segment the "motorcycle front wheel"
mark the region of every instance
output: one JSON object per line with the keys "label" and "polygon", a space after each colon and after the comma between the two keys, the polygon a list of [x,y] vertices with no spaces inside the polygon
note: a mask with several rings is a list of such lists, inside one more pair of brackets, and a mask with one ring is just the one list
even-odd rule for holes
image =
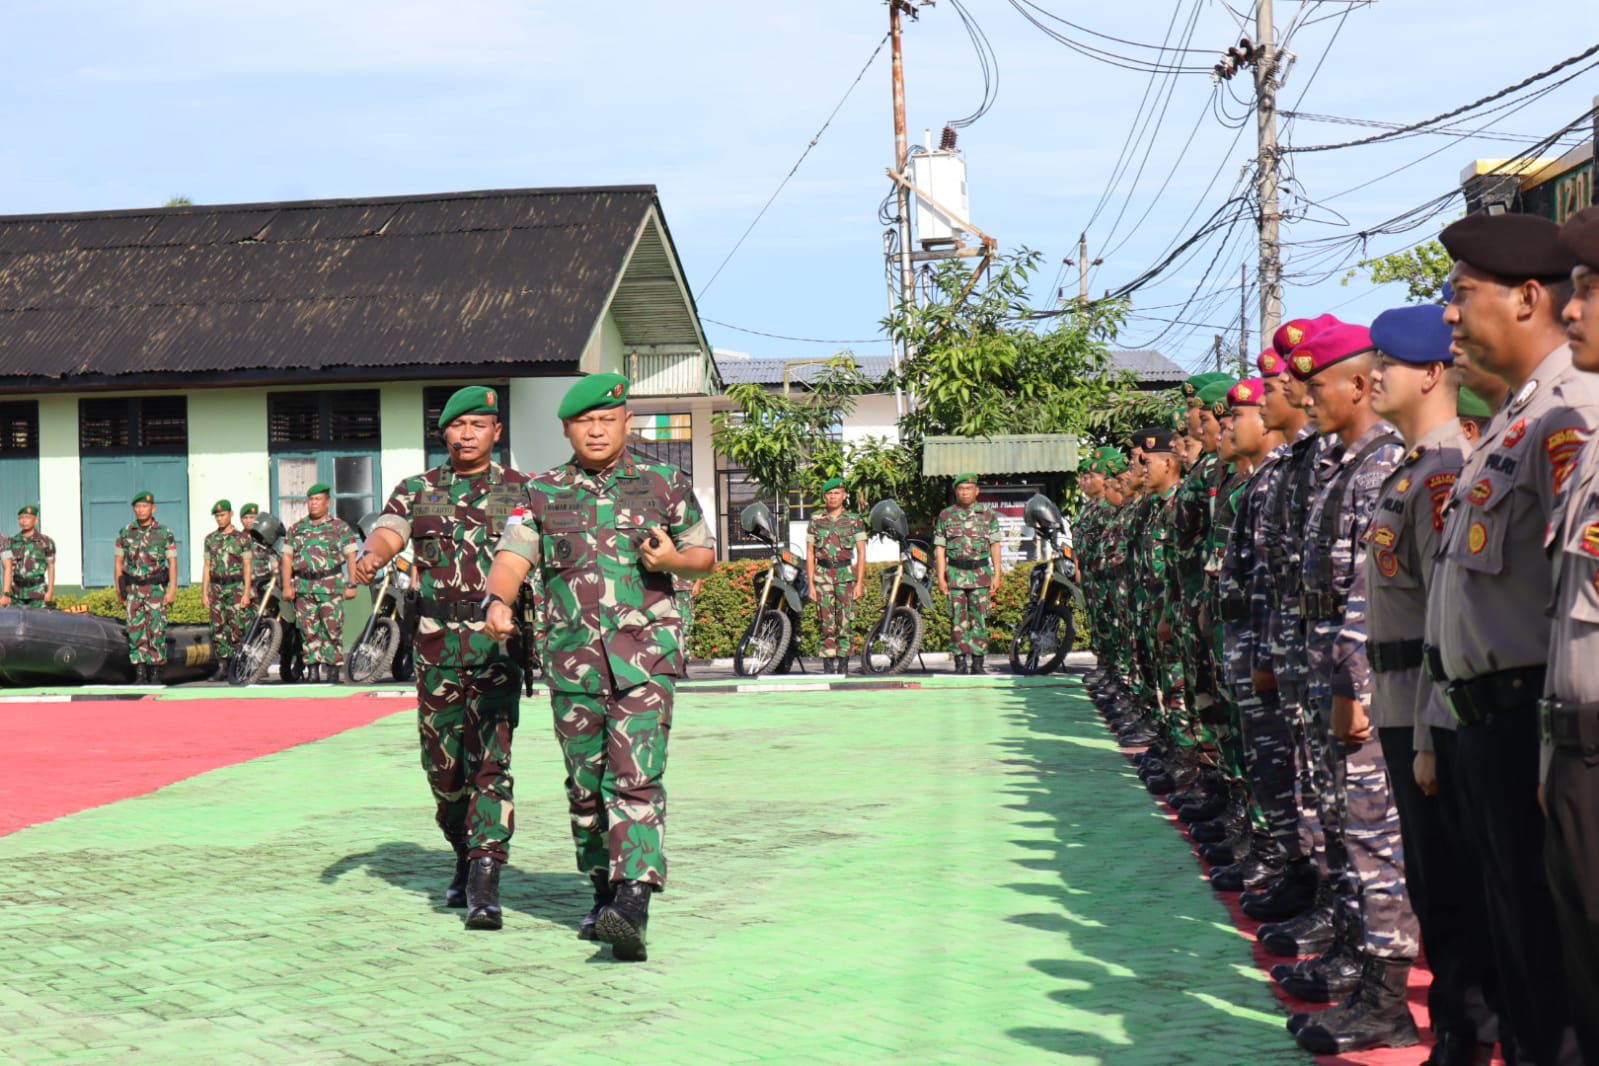
{"label": "motorcycle front wheel", "polygon": [[259,683],[265,680],[271,664],[278,654],[283,638],[282,622],[277,618],[257,620],[238,647],[229,665],[228,680],[232,685],[246,685]]}
{"label": "motorcycle front wheel", "polygon": [[742,677],[755,676],[772,671],[781,661],[788,651],[792,635],[792,624],[783,612],[773,610],[759,613],[742,638],[736,650],[734,664],[735,674]]}
{"label": "motorcycle front wheel", "polygon": [[1075,636],[1073,619],[1070,612],[1035,604],[1026,610],[1011,643],[1009,658],[1013,673],[1026,676],[1047,674],[1057,669],[1073,646]]}
{"label": "motorcycle front wheel", "polygon": [[399,627],[396,619],[385,617],[376,619],[367,631],[346,656],[345,673],[347,681],[354,684],[370,684],[388,675],[398,649],[399,639]]}
{"label": "motorcycle front wheel", "polygon": [[907,606],[897,606],[881,620],[868,634],[861,655],[862,668],[865,672],[877,675],[897,674],[906,668],[919,651],[923,635],[923,620],[918,612]]}

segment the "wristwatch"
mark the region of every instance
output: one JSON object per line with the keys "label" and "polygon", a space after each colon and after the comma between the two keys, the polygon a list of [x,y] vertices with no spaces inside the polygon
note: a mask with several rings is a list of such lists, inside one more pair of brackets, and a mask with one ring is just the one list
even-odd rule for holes
{"label": "wristwatch", "polygon": [[486,612],[490,603],[494,602],[498,602],[509,607],[509,603],[496,593],[490,592],[485,595],[480,605]]}

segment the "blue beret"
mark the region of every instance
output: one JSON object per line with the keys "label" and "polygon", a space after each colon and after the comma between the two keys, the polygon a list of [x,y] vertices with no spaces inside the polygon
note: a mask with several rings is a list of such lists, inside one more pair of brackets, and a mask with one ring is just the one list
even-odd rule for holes
{"label": "blue beret", "polygon": [[1387,357],[1410,365],[1423,365],[1436,362],[1452,362],[1454,357],[1450,350],[1452,329],[1444,320],[1444,307],[1432,304],[1395,308],[1379,314],[1370,328],[1371,340],[1374,346]]}

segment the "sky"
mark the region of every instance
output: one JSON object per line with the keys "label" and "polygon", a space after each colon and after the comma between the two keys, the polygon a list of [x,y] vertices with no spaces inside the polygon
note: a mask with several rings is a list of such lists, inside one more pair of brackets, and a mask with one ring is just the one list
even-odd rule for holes
{"label": "sky", "polygon": [[[0,85],[11,104],[0,162],[0,215],[152,207],[180,195],[207,204],[575,185],[654,184],[712,345],[764,358],[815,359],[845,347],[862,356],[888,353],[880,322],[888,310],[879,209],[894,152],[888,47],[882,0],[581,4],[543,0],[276,0],[272,5],[219,0],[10,0],[0,8]],[[1087,232],[1095,296],[1138,279],[1226,203],[1255,153],[1253,116],[1243,124],[1248,75],[1215,86],[1208,69],[1255,19],[1216,0],[1129,0],[1116,6],[1030,0],[961,0],[991,45],[994,93],[986,114],[961,131],[973,221],[1009,251],[1026,246],[1044,257],[1032,289],[1035,308],[1055,307],[1056,284],[1075,294],[1078,234]],[[1277,105],[1284,110],[1405,125],[1497,92],[1591,46],[1598,26],[1561,25],[1553,8],[1519,18],[1501,2],[1276,1],[1278,37],[1294,55]],[[1589,71],[1535,99],[1468,123],[1462,131],[1287,157],[1286,315],[1333,312],[1358,322],[1405,301],[1403,286],[1340,281],[1362,252],[1355,235],[1457,188],[1461,170],[1477,158],[1510,156],[1583,115],[1599,92],[1599,71]],[[1218,332],[1237,346],[1241,264],[1255,277],[1255,225],[1246,217],[1225,241],[1220,231],[1138,290],[1117,347],[1157,349],[1183,366],[1204,367]],[[980,108],[985,79],[954,0],[941,0],[907,25],[903,43],[912,141]],[[1204,70],[1160,76],[1099,61],[1054,40],[1021,16],[1023,10],[1077,42],[1148,62],[1163,41],[1201,51],[1166,54],[1162,62]],[[1382,130],[1303,117],[1283,121],[1283,143],[1303,147],[1367,137]],[[1367,240],[1366,254],[1383,254],[1432,237],[1464,208],[1458,200],[1420,228]],[[1253,285],[1248,296],[1251,351],[1261,348]],[[803,161],[747,237],[741,238],[803,154]]]}

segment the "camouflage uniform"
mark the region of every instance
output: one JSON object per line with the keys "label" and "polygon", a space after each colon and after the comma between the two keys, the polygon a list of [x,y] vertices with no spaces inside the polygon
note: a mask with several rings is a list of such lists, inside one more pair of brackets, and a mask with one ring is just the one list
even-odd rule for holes
{"label": "camouflage uniform", "polygon": [[296,522],[284,539],[282,551],[294,555],[295,617],[302,638],[304,663],[308,664],[340,666],[343,660],[342,634],[344,593],[347,583],[346,557],[359,549],[360,541],[352,527],[330,511],[319,521],[306,517]]}
{"label": "camouflage uniform", "polygon": [[820,655],[826,658],[846,657],[850,654],[852,625],[855,603],[853,595],[856,547],[867,540],[866,528],[859,516],[847,511],[835,518],[821,511],[812,517],[807,535],[808,550],[814,560],[816,581],[812,596],[817,606],[821,643]]}
{"label": "camouflage uniform", "polygon": [[[163,665],[166,660],[166,609],[164,598],[168,583],[175,578],[168,570],[168,553],[176,550],[176,541],[170,529],[153,520],[149,526],[141,527],[136,521],[125,526],[116,539],[114,551],[123,558],[124,591],[130,648],[130,661],[136,665],[146,664]],[[167,571],[165,580],[157,582],[149,580]]]}
{"label": "camouflage uniform", "polygon": [[624,453],[615,468],[595,473],[575,461],[534,478],[526,487],[526,507],[513,517],[497,547],[531,562],[546,591],[541,613],[546,630],[543,651],[557,734],[566,764],[569,806],[579,871],[591,876],[608,872],[612,881],[641,881],[660,887],[668,870],[663,848],[666,795],[663,784],[675,681],[682,669],[681,629],[672,575],[645,571],[637,551],[653,525],[663,526],[680,549],[714,545],[688,480],[677,468]]}
{"label": "camouflage uniform", "polygon": [[952,625],[951,653],[965,656],[986,655],[988,640],[988,617],[991,605],[991,585],[994,574],[990,547],[1002,539],[997,514],[986,504],[975,502],[969,506],[951,505],[941,511],[935,523],[933,543],[946,549],[946,569]]}
{"label": "camouflage uniform", "polygon": [[211,601],[209,611],[214,650],[218,659],[232,659],[249,620],[249,612],[239,602],[243,592],[244,563],[246,554],[253,554],[253,540],[240,529],[213,531],[203,541],[204,557],[209,568]]}
{"label": "camouflage uniform", "polygon": [[1219,462],[1215,452],[1203,453],[1179,483],[1173,503],[1174,565],[1171,569],[1167,595],[1172,603],[1182,608],[1173,624],[1175,641],[1182,656],[1186,699],[1190,712],[1213,697],[1215,682],[1212,658],[1207,640],[1197,623],[1198,610],[1205,589],[1204,547],[1211,530],[1214,490]]}
{"label": "camouflage uniform", "polygon": [[12,563],[11,592],[13,606],[43,606],[46,591],[48,563],[56,557],[55,542],[49,537],[36,531],[31,535],[20,534],[10,539],[8,546],[0,546],[0,551],[9,551]]}
{"label": "camouflage uniform", "polygon": [[484,633],[484,602],[492,551],[512,512],[524,501],[528,476],[492,462],[484,472],[462,477],[447,463],[397,484],[375,525],[412,542],[418,599],[414,652],[421,759],[436,806],[435,820],[446,839],[473,860],[486,855],[505,863],[514,826],[513,779],[510,771],[513,733],[518,723],[522,665],[514,650]]}
{"label": "camouflage uniform", "polygon": [[1413,959],[1419,951],[1419,931],[1404,888],[1403,850],[1398,817],[1387,781],[1387,766],[1376,734],[1362,744],[1345,744],[1330,733],[1332,701],[1339,696],[1370,704],[1373,684],[1365,650],[1365,543],[1384,480],[1403,457],[1404,449],[1390,425],[1379,421],[1348,446],[1337,440],[1316,466],[1317,491],[1307,517],[1302,575],[1308,630],[1307,649],[1310,667],[1307,729],[1317,780],[1318,811],[1327,843],[1328,866],[1347,916],[1363,923],[1366,953],[1382,958]]}
{"label": "camouflage uniform", "polygon": [[1162,642],[1151,630],[1148,645],[1153,661],[1160,721],[1168,736],[1181,746],[1190,747],[1196,742],[1186,708],[1184,665],[1180,631],[1186,626],[1178,604],[1167,596],[1178,567],[1177,559],[1180,554],[1174,524],[1178,486],[1174,486],[1152,497],[1147,521],[1143,526],[1144,553],[1141,572],[1135,575],[1143,590],[1138,617],[1147,619],[1150,628],[1164,620],[1173,630],[1171,641]]}

